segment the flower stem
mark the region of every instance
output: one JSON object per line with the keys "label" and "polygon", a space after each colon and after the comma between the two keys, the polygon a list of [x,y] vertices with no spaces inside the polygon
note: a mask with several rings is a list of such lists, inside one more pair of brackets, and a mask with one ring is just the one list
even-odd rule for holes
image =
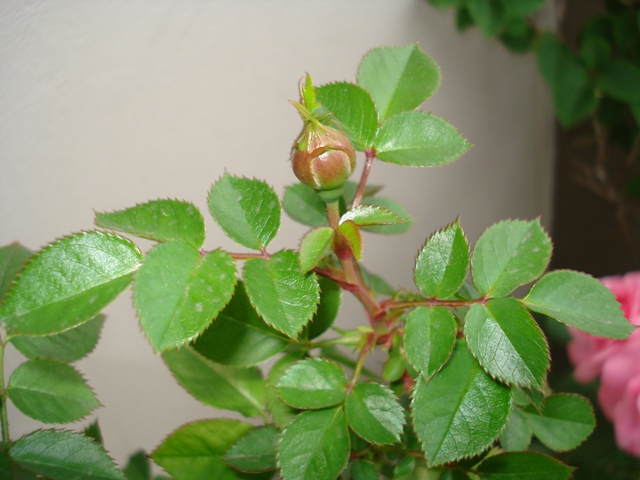
{"label": "flower stem", "polygon": [[4,363],[5,343],[0,336],[0,421],[2,432],[2,442],[10,442],[9,430],[7,412],[7,393],[4,380]]}
{"label": "flower stem", "polygon": [[373,161],[375,158],[375,151],[372,149],[370,149],[365,152],[366,158],[364,167],[359,184],[358,185],[355,196],[353,200],[351,208],[359,206],[363,198],[370,171],[372,167]]}

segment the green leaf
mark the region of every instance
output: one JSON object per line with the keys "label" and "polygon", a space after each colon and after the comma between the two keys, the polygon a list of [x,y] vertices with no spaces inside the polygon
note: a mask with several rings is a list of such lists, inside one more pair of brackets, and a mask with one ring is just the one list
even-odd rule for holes
{"label": "green leaf", "polygon": [[354,460],[349,463],[347,470],[350,475],[348,478],[354,480],[379,480],[379,474],[377,469],[375,465],[369,461],[361,460]]}
{"label": "green leaf", "polygon": [[134,303],[139,315],[142,328],[156,352],[160,352],[186,344],[199,336],[229,301],[233,293],[236,282],[236,264],[226,251],[219,250],[203,255],[193,246],[178,240],[158,245],[149,253],[135,279],[134,290]]}
{"label": "green leaf", "polygon": [[466,0],[465,4],[475,22],[487,38],[494,36],[498,32],[504,21],[506,12],[503,0]]}
{"label": "green leaf", "polygon": [[348,395],[345,408],[348,421],[351,428],[361,437],[370,443],[381,444],[391,444],[400,441],[400,435],[403,431],[404,420],[404,411],[393,392],[383,385],[376,383],[366,382],[368,383],[358,383]]}
{"label": "green leaf", "polygon": [[611,97],[616,100],[627,103],[631,103],[640,102],[640,68],[631,62],[622,60],[613,60],[604,67],[599,76],[597,82],[598,88]]}
{"label": "green leaf", "polygon": [[391,287],[387,281],[378,275],[370,272],[361,266],[362,275],[365,283],[372,291],[378,295],[389,296],[395,295],[396,291],[395,289]]}
{"label": "green leaf", "polygon": [[151,480],[151,465],[149,459],[144,451],[145,450],[139,450],[130,456],[126,467],[122,470],[127,480]]}
{"label": "green leaf", "polygon": [[102,447],[92,440],[78,433],[61,430],[38,430],[33,433],[23,437],[10,448],[9,452],[14,461],[24,468],[53,480],[124,480],[124,477]]}
{"label": "green leaf", "polygon": [[417,287],[429,298],[446,298],[455,294],[461,287],[466,277],[469,264],[469,247],[468,242],[457,220],[454,224],[436,232],[428,238],[417,258],[414,275]]}
{"label": "green leaf", "polygon": [[160,242],[179,240],[185,241],[197,248],[201,247],[205,238],[205,230],[204,219],[198,208],[191,203],[183,201],[167,199],[160,199],[137,205],[134,207],[119,211],[108,213],[96,213],[95,224],[99,227],[126,233]]}
{"label": "green leaf", "polygon": [[428,378],[440,369],[448,360],[453,350],[456,338],[457,325],[452,313],[443,307],[418,307],[411,311],[407,318],[404,337],[405,351],[407,359],[416,370]]}
{"label": "green leaf", "polygon": [[574,469],[551,457],[539,453],[531,452],[514,452],[510,453],[504,453],[487,457],[476,469],[479,480],[538,480],[543,478],[546,480],[566,480],[570,478]]}
{"label": "green leaf", "polygon": [[333,119],[348,136],[357,150],[364,150],[372,146],[378,124],[377,113],[373,100],[367,92],[358,86],[347,82],[337,82],[317,88],[318,99],[322,102],[320,113],[327,111],[333,113]]}
{"label": "green leaf", "polygon": [[223,460],[234,469],[245,472],[262,472],[276,469],[276,448],[279,438],[279,432],[273,425],[269,425],[260,428],[256,428],[250,431],[239,439],[224,455]]}
{"label": "green leaf", "polygon": [[7,451],[0,450],[0,478],[7,480],[37,480],[42,477],[38,477],[33,473],[28,471],[15,464],[10,457]]}
{"label": "green leaf", "polygon": [[312,227],[328,226],[328,222],[326,212],[326,203],[321,199],[313,188],[301,183],[286,187],[283,199],[283,207],[286,213],[294,220],[304,225]]}
{"label": "green leaf", "polygon": [[480,453],[491,445],[506,425],[510,411],[511,395],[507,387],[494,381],[477,363],[467,348],[465,341],[459,340],[450,361],[437,373],[427,381],[422,377],[417,379],[412,404],[414,427],[420,439],[428,461],[432,467],[451,462]]}
{"label": "green leaf", "polygon": [[513,17],[525,17],[530,15],[534,13],[543,7],[546,1],[547,0],[503,0],[506,9],[509,15]]}
{"label": "green leaf", "polygon": [[438,480],[467,480],[470,478],[465,472],[458,470],[446,469],[438,478]]}
{"label": "green leaf", "polygon": [[601,282],[586,274],[567,270],[557,270],[542,277],[533,287],[522,301],[528,309],[550,316],[563,323],[593,335],[611,338],[623,339],[628,337],[635,328],[625,317],[614,295]]}
{"label": "green leaf", "polygon": [[584,441],[591,433],[595,426],[595,418],[592,407],[587,399],[578,395],[568,394],[555,394],[547,398],[540,413],[532,406],[526,407],[523,412],[532,429],[535,436],[545,445],[549,448],[556,451],[566,451],[574,449]]}
{"label": "green leaf", "polygon": [[320,227],[310,230],[303,238],[300,245],[300,263],[302,273],[306,273],[316,267],[328,251],[334,238],[334,230],[329,227]]}
{"label": "green leaf", "polygon": [[505,451],[515,451],[526,450],[530,444],[533,431],[522,412],[518,409],[514,408],[511,413],[507,427],[502,433],[500,437],[500,443]]}
{"label": "green leaf", "polygon": [[581,56],[586,65],[591,69],[601,69],[605,67],[610,60],[611,56],[611,48],[606,40],[600,34],[594,34],[583,37],[581,44]]}
{"label": "green leaf", "polygon": [[103,445],[103,438],[101,430],[97,418],[93,422],[83,429],[82,433],[86,436],[92,439],[100,445]]}
{"label": "green leaf", "polygon": [[343,403],[347,395],[346,389],[348,382],[348,378],[340,366],[327,360],[316,358],[310,358],[299,362],[287,369],[285,373],[280,379],[277,385],[281,399],[290,406],[300,409],[313,409],[329,407]]}
{"label": "green leaf", "polygon": [[165,362],[173,375],[181,386],[187,390],[193,397],[205,404],[216,408],[236,411],[247,417],[260,416],[263,412],[263,406],[265,398],[265,385],[260,370],[254,367],[246,368],[239,368],[220,365],[208,360],[189,347],[184,347],[178,350],[169,350],[162,355]]}
{"label": "green leaf", "polygon": [[329,329],[333,324],[339,312],[341,303],[342,290],[337,284],[330,280],[323,277],[318,277],[318,281],[320,289],[320,301],[316,312],[312,320],[307,326],[308,333],[307,338],[312,339],[316,338]]}
{"label": "green leaf", "polygon": [[560,43],[554,34],[546,34],[541,36],[537,43],[538,67],[543,77],[551,87],[555,110],[561,125],[567,127],[587,118],[596,109],[597,101],[594,82],[590,77],[587,68],[579,57],[570,52],[568,48]]}
{"label": "green leaf", "polygon": [[291,422],[283,433],[280,441],[278,455],[278,462],[283,478],[287,480],[301,480],[305,479],[332,480],[336,478],[347,464],[350,451],[350,444],[347,420],[341,407],[304,412],[299,415]]}
{"label": "green leaf", "polygon": [[245,287],[252,304],[267,324],[282,332],[291,338],[295,338],[315,313],[319,299],[319,288],[315,274],[311,273],[305,274],[301,273],[297,254],[290,250],[283,250],[271,256],[269,260],[258,258],[252,258],[245,264],[244,271]]}
{"label": "green leaf", "polygon": [[0,306],[2,304],[4,297],[9,290],[17,275],[34,253],[30,250],[17,243],[0,248]]}
{"label": "green leaf", "polygon": [[550,364],[548,346],[543,332],[527,311],[516,299],[507,297],[489,301],[486,305],[477,304],[471,307],[466,316],[464,331],[470,350],[485,370],[494,377],[505,383],[522,387],[542,388]]}
{"label": "green leaf", "polygon": [[133,243],[116,235],[99,232],[87,232],[63,238],[40,251],[22,272],[0,311],[0,319],[13,334],[44,335],[61,332],[79,325],[94,317],[129,285],[133,273],[140,265],[142,254]]}
{"label": "green leaf", "polygon": [[356,259],[360,260],[362,259],[363,241],[360,228],[351,220],[347,220],[339,225],[338,232],[341,238],[348,243]]}
{"label": "green leaf", "polygon": [[227,450],[253,427],[240,421],[228,419],[215,419],[211,420],[203,420],[187,424],[171,434],[162,442],[152,454],[152,459],[159,465],[178,480],[242,480],[244,476],[227,466],[223,461],[223,457]]}
{"label": "green leaf", "polygon": [[357,80],[361,87],[370,93],[377,107],[379,120],[381,121],[400,112],[414,110],[436,91],[440,85],[441,80],[440,71],[436,63],[428,56],[422,52],[417,44],[405,46],[377,48],[369,51],[364,57],[359,66],[357,76]]}
{"label": "green leaf", "polygon": [[209,194],[209,209],[212,216],[227,236],[239,244],[252,249],[259,250],[267,246],[275,237],[280,226],[280,202],[274,191],[264,182],[254,179],[236,177],[225,173],[212,188]]}
{"label": "green leaf", "polygon": [[394,472],[394,479],[399,479],[406,476],[411,474],[414,470],[416,466],[416,462],[414,457],[410,456],[406,456],[399,461],[396,465]]}
{"label": "green leaf", "polygon": [[79,326],[56,335],[42,336],[37,337],[23,336],[12,337],[10,341],[22,354],[29,358],[47,358],[59,360],[66,362],[74,362],[88,355],[95,347],[99,339],[101,330],[105,320],[105,316],[101,314],[88,322]]}
{"label": "green leaf", "polygon": [[240,366],[252,366],[260,363],[283,351],[289,344],[288,339],[279,332],[265,324],[253,308],[246,293],[243,282],[238,282],[233,297],[229,303],[217,318],[193,344],[193,348],[208,359],[227,365]]}
{"label": "green leaf", "polygon": [[551,240],[540,224],[539,219],[532,221],[517,221],[510,220],[497,223],[487,229],[476,243],[472,259],[472,273],[475,285],[481,294],[488,296],[499,297],[507,295],[517,287],[535,280],[544,272],[551,258]]}
{"label": "green leaf", "polygon": [[363,199],[364,204],[383,208],[404,219],[403,223],[362,227],[362,231],[374,233],[390,235],[403,234],[410,230],[413,224],[413,220],[407,211],[401,205],[394,201],[383,197],[371,197]]}
{"label": "green leaf", "polygon": [[438,166],[453,162],[469,149],[471,144],[464,139],[453,126],[444,120],[431,114],[420,111],[400,113],[390,118],[382,124],[374,143],[376,151],[377,158],[386,162],[407,166]]}
{"label": "green leaf", "polygon": [[287,426],[293,418],[297,415],[298,411],[290,407],[281,400],[278,390],[276,386],[286,370],[300,360],[303,356],[303,352],[299,350],[287,354],[275,363],[267,378],[266,391],[267,408],[277,427],[281,429]]}
{"label": "green leaf", "polygon": [[52,360],[28,360],[20,365],[12,374],[7,387],[7,394],[16,407],[27,416],[46,423],[69,423],[83,418],[100,405],[93,392],[85,382],[80,373],[71,366],[65,363]]}
{"label": "green leaf", "polygon": [[400,224],[405,223],[409,220],[379,206],[363,204],[355,208],[346,212],[341,218],[340,223],[350,220],[359,226],[369,226],[391,224]]}

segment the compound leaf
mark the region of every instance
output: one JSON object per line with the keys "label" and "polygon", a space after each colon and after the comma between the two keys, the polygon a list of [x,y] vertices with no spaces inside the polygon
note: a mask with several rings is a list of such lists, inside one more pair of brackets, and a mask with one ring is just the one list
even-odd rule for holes
{"label": "compound leaf", "polygon": [[69,423],[83,418],[100,405],[93,392],[83,379],[80,373],[71,366],[59,361],[44,359],[34,359],[21,364],[11,375],[7,389],[7,394],[16,407],[27,416],[46,423]]}
{"label": "compound leaf", "polygon": [[142,253],[133,243],[116,235],[100,232],[87,232],[63,238],[40,251],[21,273],[0,311],[0,319],[13,334],[44,335],[59,333],[79,325],[94,317],[129,285],[133,272],[137,270],[142,259]]}
{"label": "compound leaf", "polygon": [[168,367],[180,385],[199,401],[215,408],[237,411],[246,417],[260,416],[263,411],[265,383],[262,378],[260,370],[255,367],[241,368],[226,366],[214,363],[203,357],[190,347],[184,347],[178,350],[169,350],[163,354],[163,358]]}
{"label": "compound leaf", "polygon": [[120,211],[105,213],[96,213],[95,224],[99,227],[126,233],[160,242],[176,240],[181,240],[191,244],[197,248],[201,247],[205,238],[205,228],[204,219],[197,207],[188,202],[169,199],[159,199],[142,204]]}
{"label": "compound leaf", "polygon": [[423,167],[443,165],[455,161],[472,145],[464,139],[452,125],[440,118],[428,113],[416,111],[400,113],[390,118],[383,123],[374,142],[377,158],[386,162],[407,166],[419,166]]}
{"label": "compound leaf", "polygon": [[266,323],[290,337],[295,338],[315,313],[319,299],[319,288],[316,276],[312,273],[305,274],[301,273],[297,254],[290,250],[284,250],[272,255],[270,259],[254,258],[248,260],[244,268],[244,275],[245,285],[250,301]]}
{"label": "compound leaf", "polygon": [[134,293],[134,302],[140,318],[142,328],[156,352],[160,352],[186,344],[199,336],[229,301],[233,293],[236,282],[236,264],[226,251],[216,250],[203,256],[196,248],[182,241],[173,241],[156,246],[147,257],[135,278]]}
{"label": "compound leaf", "polygon": [[225,173],[214,185],[210,191],[208,200],[210,213],[214,219],[227,236],[236,242],[248,248],[259,250],[266,247],[275,237],[280,226],[281,209],[279,199],[271,187],[264,182],[255,179],[241,178]]}
{"label": "compound leaf", "polygon": [[437,65],[431,58],[421,51],[417,43],[408,46],[390,47],[383,47],[370,50],[364,57],[359,66],[357,76],[357,80],[360,86],[370,93],[377,107],[379,120],[381,121],[398,113],[415,109],[434,93],[440,85],[441,80],[440,71]]}
{"label": "compound leaf", "polygon": [[507,387],[494,381],[478,364],[469,351],[464,340],[459,340],[450,361],[427,381],[422,376],[417,378],[412,405],[414,427],[420,439],[429,464],[435,466],[475,455],[488,448],[499,435],[507,422],[511,405],[511,394]]}
{"label": "compound leaf", "polygon": [[79,433],[61,430],[38,430],[22,438],[12,445],[9,451],[11,457],[16,463],[24,468],[53,480],[124,480],[124,477],[102,447],[91,439]]}
{"label": "compound leaf", "polygon": [[528,309],[550,316],[563,323],[593,335],[611,338],[623,339],[628,337],[635,328],[625,317],[613,294],[601,282],[586,274],[567,270],[557,270],[542,277],[532,288],[522,302]]}

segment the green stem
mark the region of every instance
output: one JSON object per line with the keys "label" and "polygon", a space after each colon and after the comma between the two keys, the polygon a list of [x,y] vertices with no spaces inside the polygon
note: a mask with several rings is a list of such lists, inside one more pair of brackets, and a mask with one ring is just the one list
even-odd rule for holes
{"label": "green stem", "polygon": [[0,336],[0,422],[2,430],[2,442],[10,442],[9,430],[7,412],[7,393],[4,380],[4,361],[5,343]]}
{"label": "green stem", "polygon": [[351,207],[352,209],[360,205],[365,191],[368,178],[373,162],[375,158],[375,151],[372,149],[370,149],[365,152],[366,158],[365,163],[359,184],[357,188],[355,196]]}
{"label": "green stem", "polygon": [[356,364],[351,381],[347,388],[349,392],[353,389],[362,371],[364,364],[364,362],[371,348],[376,341],[376,337],[374,333],[370,333],[368,337],[366,342],[361,351]]}

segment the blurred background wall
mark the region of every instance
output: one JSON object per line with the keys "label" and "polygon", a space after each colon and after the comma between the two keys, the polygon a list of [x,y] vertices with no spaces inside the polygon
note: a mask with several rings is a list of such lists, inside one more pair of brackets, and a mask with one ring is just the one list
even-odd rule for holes
{"label": "blurred background wall", "polygon": [[[192,201],[206,213],[206,195],[212,183],[225,171],[265,179],[280,193],[295,180],[288,163],[289,148],[302,127],[297,114],[286,100],[297,98],[297,81],[308,71],[318,84],[339,80],[354,81],[359,58],[371,47],[417,42],[442,67],[443,86],[423,107],[453,123],[475,146],[454,165],[430,169],[412,169],[377,163],[372,170],[371,183],[387,184],[384,194],[404,204],[416,219],[412,232],[402,237],[365,237],[365,264],[395,285],[411,287],[414,257],[428,235],[459,217],[472,242],[489,224],[504,218],[530,218],[542,215],[543,224],[550,225],[552,179],[553,123],[547,90],[538,76],[533,56],[516,57],[496,43],[484,41],[477,30],[458,35],[450,14],[438,12],[421,0],[100,0],[0,1],[0,246],[17,240],[35,250],[68,233],[92,229],[93,211],[117,210],[154,198],[177,198]],[[136,448],[153,449],[167,433],[188,421],[220,414],[196,402],[178,387],[141,334],[128,292],[107,309],[108,318],[97,350],[77,364],[105,406],[97,410],[107,448],[120,463]],[[270,250],[296,246],[305,228],[286,219]],[[228,241],[209,218],[206,247],[242,250]],[[11,408],[10,421],[13,438],[40,425]],[[347,297],[344,324],[361,322],[359,308]],[[9,351],[7,373],[21,361],[16,351]],[[94,417],[71,427],[80,428]]]}

